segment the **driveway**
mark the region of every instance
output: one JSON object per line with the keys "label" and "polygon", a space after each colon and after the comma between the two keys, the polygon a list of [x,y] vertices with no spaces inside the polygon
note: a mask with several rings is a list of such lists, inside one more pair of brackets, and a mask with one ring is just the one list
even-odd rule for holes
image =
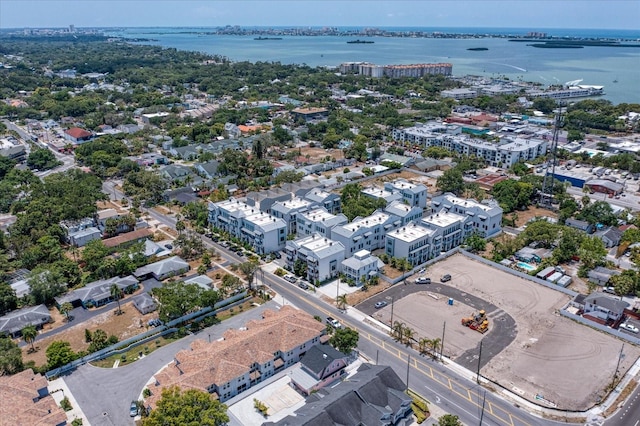
{"label": "driveway", "polygon": [[132,400],[137,400],[145,385],[154,374],[174,359],[175,354],[181,350],[188,348],[192,341],[199,339],[215,340],[221,337],[226,330],[231,328],[236,329],[245,325],[249,320],[261,318],[263,312],[267,309],[276,309],[277,305],[272,301],[263,305],[237,315],[221,323],[208,328],[159,349],[142,359],[123,367],[112,369],[99,368],[88,364],[62,377],[92,426],[110,425],[119,426],[133,424],[133,419],[129,415],[129,405]]}

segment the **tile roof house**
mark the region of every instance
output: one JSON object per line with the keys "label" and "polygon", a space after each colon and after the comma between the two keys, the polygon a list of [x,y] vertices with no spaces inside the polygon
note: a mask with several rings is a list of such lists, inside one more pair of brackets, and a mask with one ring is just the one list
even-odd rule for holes
{"label": "tile roof house", "polygon": [[174,256],[139,268],[132,274],[139,279],[144,279],[149,276],[161,281],[162,280],[169,277],[182,274],[190,270],[190,265],[178,256]]}
{"label": "tile roof house", "polygon": [[35,326],[37,328],[41,328],[43,324],[51,322],[51,316],[47,308],[44,304],[29,307],[13,311],[1,317],[0,318],[0,335],[6,334],[12,337],[17,337],[21,335],[21,330],[25,327],[31,325]]}
{"label": "tile roof house", "polygon": [[300,366],[292,370],[290,374],[293,386],[304,395],[307,396],[323,387],[341,379],[346,373],[345,369],[349,362],[349,356],[326,344],[313,346],[300,360]]}
{"label": "tile roof house", "polygon": [[64,131],[64,138],[76,144],[80,144],[87,141],[91,140],[93,138],[93,134],[83,129],[77,127],[73,127]]}
{"label": "tile roof house", "polygon": [[3,425],[57,426],[63,426],[67,424],[67,416],[63,409],[57,405],[53,397],[49,394],[47,380],[41,375],[36,375],[31,368],[9,376],[0,376],[0,420]]}
{"label": "tile roof house", "polygon": [[227,330],[224,334],[223,339],[209,343],[204,340],[194,340],[190,349],[181,351],[176,354],[173,362],[155,375],[155,385],[148,386],[153,394],[147,401],[151,407],[155,407],[163,388],[176,385],[184,389],[195,389],[206,390],[216,398],[223,402],[272,376],[276,373],[297,362],[313,346],[319,344],[325,330],[325,326],[306,313],[290,306],[284,306],[278,311],[268,310],[263,313],[263,319],[249,321],[244,328],[237,330]]}
{"label": "tile roof house", "polygon": [[340,425],[366,425],[387,426],[405,424],[411,424],[413,420],[411,404],[412,400],[404,391],[406,386],[394,371],[388,366],[363,364],[351,380],[344,381],[338,386],[331,388],[323,388],[309,396],[306,400],[306,404],[297,410],[294,415],[290,415],[276,422],[267,422],[262,425],[275,426],[317,426]]}
{"label": "tile roof house", "polygon": [[123,292],[129,292],[138,288],[139,284],[137,279],[134,276],[130,275],[126,277],[115,277],[108,279],[96,281],[88,284],[84,287],[76,289],[62,296],[55,298],[57,305],[60,306],[65,302],[69,302],[75,307],[81,306],[85,308],[101,306],[105,305],[115,300],[111,294],[111,288],[114,284]]}

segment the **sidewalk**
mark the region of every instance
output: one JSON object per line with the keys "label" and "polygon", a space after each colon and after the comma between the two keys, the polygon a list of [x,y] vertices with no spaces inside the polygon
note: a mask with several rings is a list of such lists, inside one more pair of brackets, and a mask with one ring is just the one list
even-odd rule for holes
{"label": "sidewalk", "polygon": [[66,412],[69,425],[75,419],[81,419],[83,425],[91,425],[71,392],[64,381],[65,380],[61,377],[52,381],[49,381],[48,388],[51,395],[59,406],[64,397],[67,397],[72,407],[72,410]]}

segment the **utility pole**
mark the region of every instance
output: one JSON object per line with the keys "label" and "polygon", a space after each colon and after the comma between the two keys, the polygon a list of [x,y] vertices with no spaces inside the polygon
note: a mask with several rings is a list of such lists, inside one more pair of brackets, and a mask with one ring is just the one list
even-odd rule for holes
{"label": "utility pole", "polygon": [[394,306],[394,299],[392,296],[391,301],[391,316],[390,325],[393,331],[393,324]]}
{"label": "utility pole", "polygon": [[619,369],[620,364],[623,357],[624,342],[622,345],[619,355],[617,363],[615,372],[614,373],[613,380],[612,384],[615,385],[615,383]]}
{"label": "utility pole", "polygon": [[440,358],[442,362],[443,359],[443,352],[445,336],[446,322],[447,321],[444,321],[443,326],[443,332],[442,336],[441,345]]}
{"label": "utility pole", "polygon": [[378,365],[379,350],[377,348],[376,350],[376,360],[375,364]]}
{"label": "utility pole", "polygon": [[478,359],[477,372],[477,383],[480,384],[480,379],[479,381],[480,373],[481,358],[482,350],[482,341],[481,339],[480,343]]}
{"label": "utility pole", "polygon": [[338,273],[337,286],[336,304],[336,307],[339,307],[339,290],[340,280],[340,276]]}
{"label": "utility pole", "polygon": [[481,413],[479,424],[479,426],[482,426],[483,418],[485,409],[486,395],[486,391],[485,389],[483,396],[482,408]]}

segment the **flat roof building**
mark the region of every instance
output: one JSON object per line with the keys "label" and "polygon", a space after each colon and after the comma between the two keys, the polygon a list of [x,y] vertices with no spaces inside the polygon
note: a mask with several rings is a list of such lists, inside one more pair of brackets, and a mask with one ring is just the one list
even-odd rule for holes
{"label": "flat roof building", "polygon": [[377,210],[371,215],[366,217],[356,217],[351,223],[334,227],[332,234],[332,238],[337,241],[341,242],[345,248],[345,257],[350,257],[358,251],[363,250],[373,251],[377,249],[385,247],[385,236],[387,233],[401,225],[401,219],[393,215]]}
{"label": "flat roof building", "polygon": [[483,237],[491,237],[496,235],[501,232],[501,227],[503,211],[495,201],[490,201],[489,204],[480,203],[472,199],[465,199],[457,196],[451,193],[447,193],[432,198],[431,205],[431,213],[449,212],[467,216],[471,222],[473,227],[473,231]]}
{"label": "flat roof building", "polygon": [[274,217],[282,219],[286,223],[287,229],[287,234],[297,234],[297,219],[299,215],[309,210],[312,205],[311,201],[296,197],[290,200],[274,203],[271,208],[271,212]]}
{"label": "flat roof building", "polygon": [[329,213],[324,207],[317,207],[309,211],[300,213],[297,217],[297,234],[299,237],[308,236],[317,233],[326,238],[331,238],[333,228],[339,225],[343,225],[348,223],[348,219],[344,214],[340,213],[336,215]]}
{"label": "flat roof building", "polygon": [[368,250],[362,250],[357,252],[352,256],[344,260],[341,265],[341,269],[347,280],[351,280],[357,286],[361,286],[367,283],[371,279],[378,276],[380,271],[384,264],[379,258],[373,255]]}
{"label": "flat roof building", "polygon": [[384,186],[386,190],[401,194],[403,200],[410,206],[424,208],[426,207],[427,193],[427,187],[422,184],[416,184],[403,179],[398,179],[389,182],[385,182]]}
{"label": "flat roof building", "polygon": [[440,251],[434,243],[435,236],[439,236],[436,230],[426,228],[414,223],[409,225],[399,228],[387,234],[385,250],[386,254],[392,257],[401,258],[405,258],[414,266],[421,264],[438,255]]}
{"label": "flat roof building", "polygon": [[296,262],[302,262],[306,265],[307,274],[306,279],[312,283],[321,283],[330,279],[337,277],[341,267],[341,264],[345,257],[345,248],[343,244],[321,236],[320,234],[314,234],[306,237],[291,241],[287,241],[285,249],[287,266],[293,271]]}

